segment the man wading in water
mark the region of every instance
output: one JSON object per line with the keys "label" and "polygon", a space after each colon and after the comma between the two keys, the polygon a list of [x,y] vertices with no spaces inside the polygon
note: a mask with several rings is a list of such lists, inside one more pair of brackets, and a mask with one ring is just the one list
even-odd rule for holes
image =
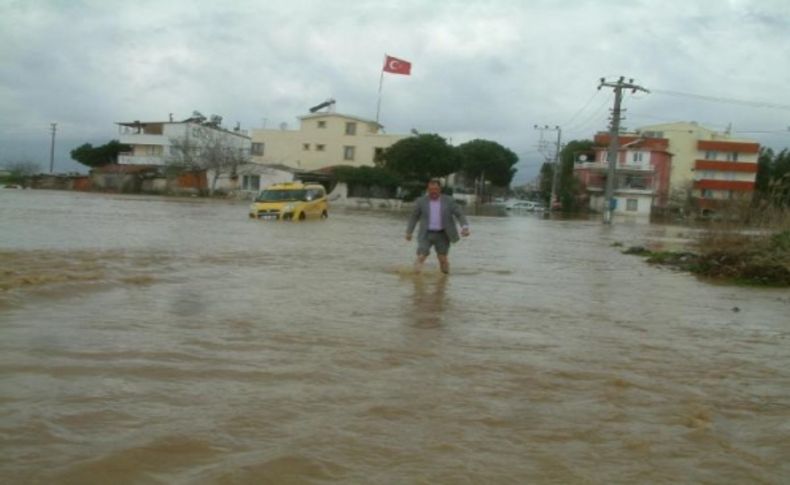
{"label": "man wading in water", "polygon": [[449,272],[448,254],[451,242],[456,242],[460,239],[456,224],[456,219],[462,227],[460,235],[465,237],[470,234],[467,219],[453,198],[441,193],[441,182],[437,179],[431,179],[427,186],[427,194],[417,199],[406,229],[406,240],[410,241],[417,222],[419,221],[419,226],[417,240],[417,257],[414,267],[416,273],[421,272],[424,261],[430,253],[431,245],[435,248],[441,271],[446,274]]}

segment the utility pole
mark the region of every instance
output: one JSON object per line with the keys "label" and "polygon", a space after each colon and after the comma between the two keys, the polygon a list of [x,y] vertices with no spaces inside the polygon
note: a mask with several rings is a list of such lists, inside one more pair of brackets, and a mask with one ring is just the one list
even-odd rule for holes
{"label": "utility pole", "polygon": [[50,159],[50,168],[49,172],[53,174],[54,166],[54,153],[55,139],[56,129],[57,123],[51,123],[51,136]]}
{"label": "utility pole", "polygon": [[627,83],[622,75],[616,82],[606,82],[605,78],[601,78],[598,90],[605,86],[614,88],[615,98],[609,133],[610,139],[607,156],[608,167],[605,194],[603,224],[611,224],[613,212],[615,208],[614,192],[615,188],[616,167],[619,149],[619,135],[621,116],[621,111],[622,93],[623,89],[631,89],[633,94],[637,91],[643,91],[649,94],[648,90],[633,83],[634,79],[629,79]]}
{"label": "utility pole", "polygon": [[558,191],[558,184],[560,168],[561,129],[557,124],[552,128],[547,125],[540,127],[534,124],[534,128],[541,131],[557,131],[557,137],[555,155],[554,153],[553,172],[551,194],[548,209],[549,213],[552,209],[558,196],[557,189]]}

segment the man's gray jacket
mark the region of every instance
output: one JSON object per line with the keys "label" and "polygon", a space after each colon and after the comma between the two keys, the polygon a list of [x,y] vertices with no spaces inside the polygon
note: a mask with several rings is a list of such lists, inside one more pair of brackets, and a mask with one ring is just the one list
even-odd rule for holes
{"label": "man's gray jacket", "polygon": [[[463,226],[468,226],[468,221],[460,208],[456,202],[452,197],[445,194],[440,194],[442,227],[452,242],[456,242],[460,239],[455,220]],[[407,234],[412,234],[419,220],[418,239],[422,240],[427,239],[430,211],[429,195],[425,195],[415,200],[415,205],[407,226]]]}

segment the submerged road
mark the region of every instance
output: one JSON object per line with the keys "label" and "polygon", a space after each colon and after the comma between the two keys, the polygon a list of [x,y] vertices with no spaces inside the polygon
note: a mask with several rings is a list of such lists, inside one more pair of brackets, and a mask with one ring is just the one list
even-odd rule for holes
{"label": "submerged road", "polygon": [[470,217],[472,236],[452,248],[450,277],[439,276],[434,258],[421,276],[410,273],[414,245],[403,240],[407,214],[334,210],[326,222],[272,223],[248,220],[245,205],[217,201],[39,191],[1,191],[0,196],[0,482],[17,483],[783,483],[790,474],[790,296],[787,291],[710,284],[685,273],[649,266],[640,258],[622,255],[612,243],[678,246],[693,232],[689,228],[620,223],[608,228],[596,221],[556,221],[535,217]]}

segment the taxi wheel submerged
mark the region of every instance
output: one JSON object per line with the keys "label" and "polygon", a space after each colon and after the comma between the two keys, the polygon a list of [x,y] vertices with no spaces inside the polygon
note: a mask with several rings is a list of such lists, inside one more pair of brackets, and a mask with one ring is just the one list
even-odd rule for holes
{"label": "taxi wheel submerged", "polygon": [[321,218],[323,219],[327,219],[328,217],[328,213],[325,209],[321,214]]}
{"label": "taxi wheel submerged", "polygon": [[301,212],[298,217],[299,220],[302,221],[306,219],[306,215],[305,212]]}

